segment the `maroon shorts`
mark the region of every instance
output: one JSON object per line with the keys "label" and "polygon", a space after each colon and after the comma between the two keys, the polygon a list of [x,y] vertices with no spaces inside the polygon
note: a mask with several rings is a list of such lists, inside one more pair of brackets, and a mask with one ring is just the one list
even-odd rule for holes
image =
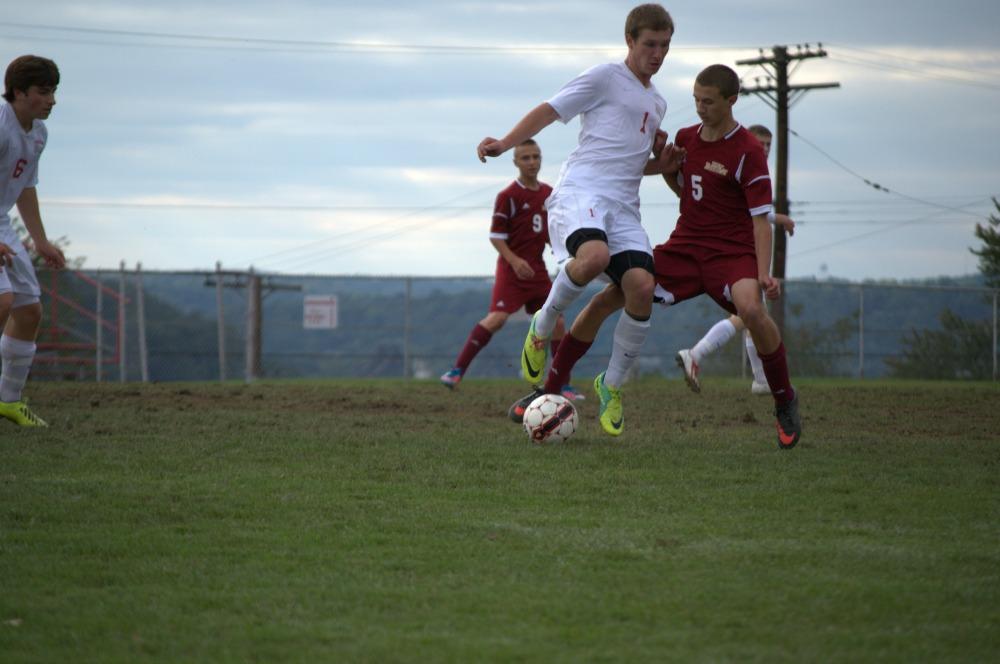
{"label": "maroon shorts", "polygon": [[742,279],[757,279],[757,263],[755,254],[744,251],[737,253],[726,253],[689,244],[673,244],[669,241],[653,249],[656,283],[671,294],[677,303],[706,293],[722,307],[733,314],[737,312],[732,300],[731,286]]}
{"label": "maroon shorts", "polygon": [[551,288],[551,281],[546,273],[542,272],[544,279],[535,278],[530,280],[522,280],[517,278],[509,273],[497,271],[489,312],[499,311],[511,314],[515,312],[523,306],[528,314],[532,314],[539,310],[544,303]]}

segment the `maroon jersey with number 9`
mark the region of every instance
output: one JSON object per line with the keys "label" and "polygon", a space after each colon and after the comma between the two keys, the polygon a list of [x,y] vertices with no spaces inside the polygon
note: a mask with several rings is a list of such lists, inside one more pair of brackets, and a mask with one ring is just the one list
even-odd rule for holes
{"label": "maroon jersey with number 9", "polygon": [[[531,265],[535,272],[535,277],[530,281],[550,283],[543,257],[545,246],[549,240],[545,202],[553,189],[543,182],[537,191],[526,188],[516,180],[498,194],[496,199],[490,233],[490,238],[505,240],[512,251]],[[510,264],[502,257],[498,256],[496,277],[499,279],[507,278],[519,280]]]}

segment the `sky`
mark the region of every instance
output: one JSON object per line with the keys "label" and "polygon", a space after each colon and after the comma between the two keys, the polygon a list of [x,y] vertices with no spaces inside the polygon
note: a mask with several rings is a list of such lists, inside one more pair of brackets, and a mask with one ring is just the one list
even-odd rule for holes
{"label": "sky", "polygon": [[[521,116],[590,65],[624,60],[623,21],[632,3],[547,0],[483,2],[366,2],[227,0],[41,0],[31,3],[0,0],[0,61],[30,52],[55,59],[62,74],[37,187],[48,235],[69,239],[68,253],[89,268],[117,268],[120,262],[161,270],[244,269],[290,274],[491,275],[497,256],[487,238],[494,196],[517,175],[508,154],[481,165],[474,149],[483,136],[503,136]],[[990,197],[1000,196],[1000,42],[1000,3],[983,0],[870,2],[793,0],[723,1],[665,3],[676,25],[671,52],[654,82],[669,104],[662,128],[670,134],[697,122],[692,99],[693,78],[705,65],[731,65],[749,86],[766,74],[761,68],[734,64],[777,45],[821,44],[828,57],[803,59],[790,77],[793,84],[839,82],[840,88],[812,90],[799,98],[790,111],[789,196],[797,233],[788,241],[788,278],[911,279],[976,273],[974,225],[997,211]],[[666,240],[677,219],[676,199],[659,178],[645,178],[641,190],[643,222],[653,244]],[[580,121],[549,126],[536,137],[543,151],[542,180],[555,183],[561,163],[575,146]],[[775,125],[775,112],[751,94],[740,98],[733,112],[743,124]]]}

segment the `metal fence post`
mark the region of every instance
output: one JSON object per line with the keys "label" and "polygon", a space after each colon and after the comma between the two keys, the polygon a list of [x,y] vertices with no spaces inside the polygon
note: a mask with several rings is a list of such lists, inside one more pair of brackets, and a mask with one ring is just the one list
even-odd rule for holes
{"label": "metal fence post", "polygon": [[412,279],[407,277],[405,281],[404,325],[403,348],[403,377],[408,379],[411,375],[410,367],[411,359],[410,355],[411,316]]}
{"label": "metal fence post", "polygon": [[149,382],[148,358],[144,305],[144,293],[141,269],[141,263],[137,261],[135,277],[136,297],[136,312],[140,367],[141,380],[144,384]]}
{"label": "metal fence post", "polygon": [[226,358],[225,335],[225,325],[223,301],[223,276],[221,272],[221,262],[216,262],[216,298],[217,320],[218,347],[219,367],[219,380],[224,382],[226,379]]}
{"label": "metal fence post", "polygon": [[119,381],[123,383],[127,381],[126,340],[126,268],[124,259],[120,264],[119,281],[118,324]]}
{"label": "metal fence post", "polygon": [[864,379],[864,287],[859,285],[859,346],[858,373],[859,379]]}
{"label": "metal fence post", "polygon": [[259,376],[260,365],[261,303],[261,288],[260,277],[256,275],[252,267],[248,273],[248,297],[246,327],[245,379],[247,383],[255,381]]}
{"label": "metal fence post", "polygon": [[98,383],[102,382],[103,376],[103,286],[99,269],[96,274],[96,279],[97,283],[96,290],[95,314],[96,318],[95,341],[95,379]]}

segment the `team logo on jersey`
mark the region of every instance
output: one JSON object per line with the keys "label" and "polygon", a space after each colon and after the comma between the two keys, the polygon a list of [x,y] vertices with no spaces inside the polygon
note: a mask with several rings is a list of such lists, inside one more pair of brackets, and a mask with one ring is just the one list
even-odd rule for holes
{"label": "team logo on jersey", "polygon": [[710,161],[705,163],[704,170],[716,173],[722,176],[728,176],[728,171],[724,165],[718,162],[714,161]]}
{"label": "team logo on jersey", "polygon": [[522,207],[522,210],[526,210],[531,208],[530,204],[526,203],[524,203]]}
{"label": "team logo on jersey", "polygon": [[725,284],[723,291],[723,295],[727,302],[733,302],[732,297],[730,286],[729,284]]}

